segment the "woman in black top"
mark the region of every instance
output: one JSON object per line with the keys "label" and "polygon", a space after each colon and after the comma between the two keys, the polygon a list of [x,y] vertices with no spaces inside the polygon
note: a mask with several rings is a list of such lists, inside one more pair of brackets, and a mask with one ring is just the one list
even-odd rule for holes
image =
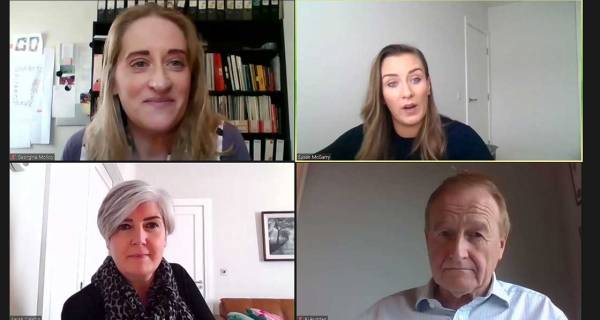
{"label": "woman in black top", "polygon": [[112,188],[103,201],[98,214],[98,224],[100,231],[106,242],[109,254],[91,280],[91,284],[69,298],[64,304],[61,319],[200,319],[214,320],[214,317],[192,279],[181,265],[168,263],[163,257],[167,234],[173,233],[174,227],[173,209],[170,198],[164,191],[155,188],[142,181],[135,180],[124,182]]}
{"label": "woman in black top", "polygon": [[331,160],[386,160],[390,159],[405,160],[494,160],[483,141],[475,131],[467,125],[440,115],[434,101],[428,66],[424,56],[419,49],[407,45],[397,44],[384,47],[377,56],[371,70],[366,102],[361,111],[363,124],[349,130],[330,145],[317,153],[325,155],[329,154]]}

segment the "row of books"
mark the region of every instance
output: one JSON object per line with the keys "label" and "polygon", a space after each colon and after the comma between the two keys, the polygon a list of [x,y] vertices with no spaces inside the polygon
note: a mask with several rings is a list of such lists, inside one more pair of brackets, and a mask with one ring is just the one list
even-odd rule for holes
{"label": "row of books", "polygon": [[[105,20],[109,17],[113,17],[117,14],[129,7],[144,5],[151,3],[161,6],[178,10],[195,18],[200,17],[205,14],[217,16],[228,14],[232,17],[242,18],[242,16],[251,18],[253,12],[278,12],[280,8],[280,2],[284,0],[97,0],[98,20]],[[250,15],[245,14],[250,13]]]}
{"label": "row of books", "polygon": [[236,126],[241,133],[278,133],[280,128],[281,110],[271,103],[270,96],[211,96],[211,103],[214,111],[226,117],[230,123]]}
{"label": "row of books", "polygon": [[251,144],[249,140],[245,140],[246,146],[250,154],[250,158],[254,161],[283,161],[284,150],[285,142],[283,139],[253,139]]}
{"label": "row of books", "polygon": [[209,90],[218,91],[244,91],[248,92],[269,91],[281,91],[280,74],[280,63],[279,56],[275,56],[271,61],[271,66],[252,64],[244,64],[240,56],[234,55],[227,55],[219,53],[206,53],[207,82]]}

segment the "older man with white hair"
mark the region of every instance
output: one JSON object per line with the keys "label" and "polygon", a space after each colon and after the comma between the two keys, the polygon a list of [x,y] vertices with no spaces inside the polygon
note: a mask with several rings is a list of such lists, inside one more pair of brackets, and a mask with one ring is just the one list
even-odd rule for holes
{"label": "older man with white hair", "polygon": [[501,281],[496,278],[495,270],[504,253],[510,228],[510,223],[505,199],[495,184],[487,176],[471,173],[460,173],[445,180],[430,196],[425,212],[425,235],[429,256],[430,266],[433,277],[426,285],[397,293],[381,299],[362,315],[362,319],[378,320],[399,319],[510,320],[514,319],[541,320],[567,319],[564,313],[543,294],[521,286]]}

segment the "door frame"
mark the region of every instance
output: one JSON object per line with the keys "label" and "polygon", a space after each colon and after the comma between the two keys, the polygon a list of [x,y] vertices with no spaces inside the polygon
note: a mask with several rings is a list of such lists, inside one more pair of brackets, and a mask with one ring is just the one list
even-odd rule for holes
{"label": "door frame", "polygon": [[[203,277],[204,281],[205,294],[204,299],[207,303],[212,300],[214,292],[214,283],[213,270],[214,258],[212,241],[213,237],[212,233],[213,229],[212,214],[212,200],[207,198],[173,198],[173,207],[196,207],[201,206],[204,208],[203,217],[203,251],[204,249],[203,261],[200,262],[196,260],[196,263],[200,263],[203,267],[204,273]],[[199,255],[195,258],[199,260]]]}
{"label": "door frame", "polygon": [[485,141],[486,144],[492,144],[492,126],[491,119],[492,115],[491,100],[491,78],[490,71],[491,73],[490,56],[490,41],[488,33],[469,21],[466,15],[464,17],[464,44],[465,66],[465,106],[466,124],[470,125],[469,120],[469,88],[468,65],[469,58],[468,55],[468,40],[467,33],[469,27],[478,32],[483,34],[486,40],[486,44],[487,52],[486,56],[487,100],[488,141]]}

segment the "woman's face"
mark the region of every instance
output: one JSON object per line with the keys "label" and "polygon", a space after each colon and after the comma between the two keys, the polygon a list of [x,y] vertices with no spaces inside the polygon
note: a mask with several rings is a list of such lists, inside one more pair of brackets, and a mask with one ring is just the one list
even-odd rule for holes
{"label": "woman's face", "polygon": [[166,245],[166,230],[160,209],[155,202],[149,201],[141,204],[120,224],[115,232],[109,239],[108,246],[109,252],[115,263],[119,271],[129,280],[149,280],[157,269],[163,257],[164,249]]}
{"label": "woman's face", "polygon": [[424,66],[418,56],[408,53],[386,57],[382,62],[381,69],[382,93],[386,104],[392,116],[395,131],[401,135],[408,138],[416,136],[428,109],[428,99],[431,92],[429,79],[426,76]]}
{"label": "woman's face", "polygon": [[125,32],[120,44],[122,49],[116,67],[114,81],[115,94],[119,95],[120,100],[128,119],[128,124],[139,130],[150,133],[165,133],[173,131],[181,121],[188,103],[191,81],[191,71],[186,58],[188,54],[186,40],[183,33],[177,25],[166,19],[154,16],[149,16],[137,20],[131,24]]}

